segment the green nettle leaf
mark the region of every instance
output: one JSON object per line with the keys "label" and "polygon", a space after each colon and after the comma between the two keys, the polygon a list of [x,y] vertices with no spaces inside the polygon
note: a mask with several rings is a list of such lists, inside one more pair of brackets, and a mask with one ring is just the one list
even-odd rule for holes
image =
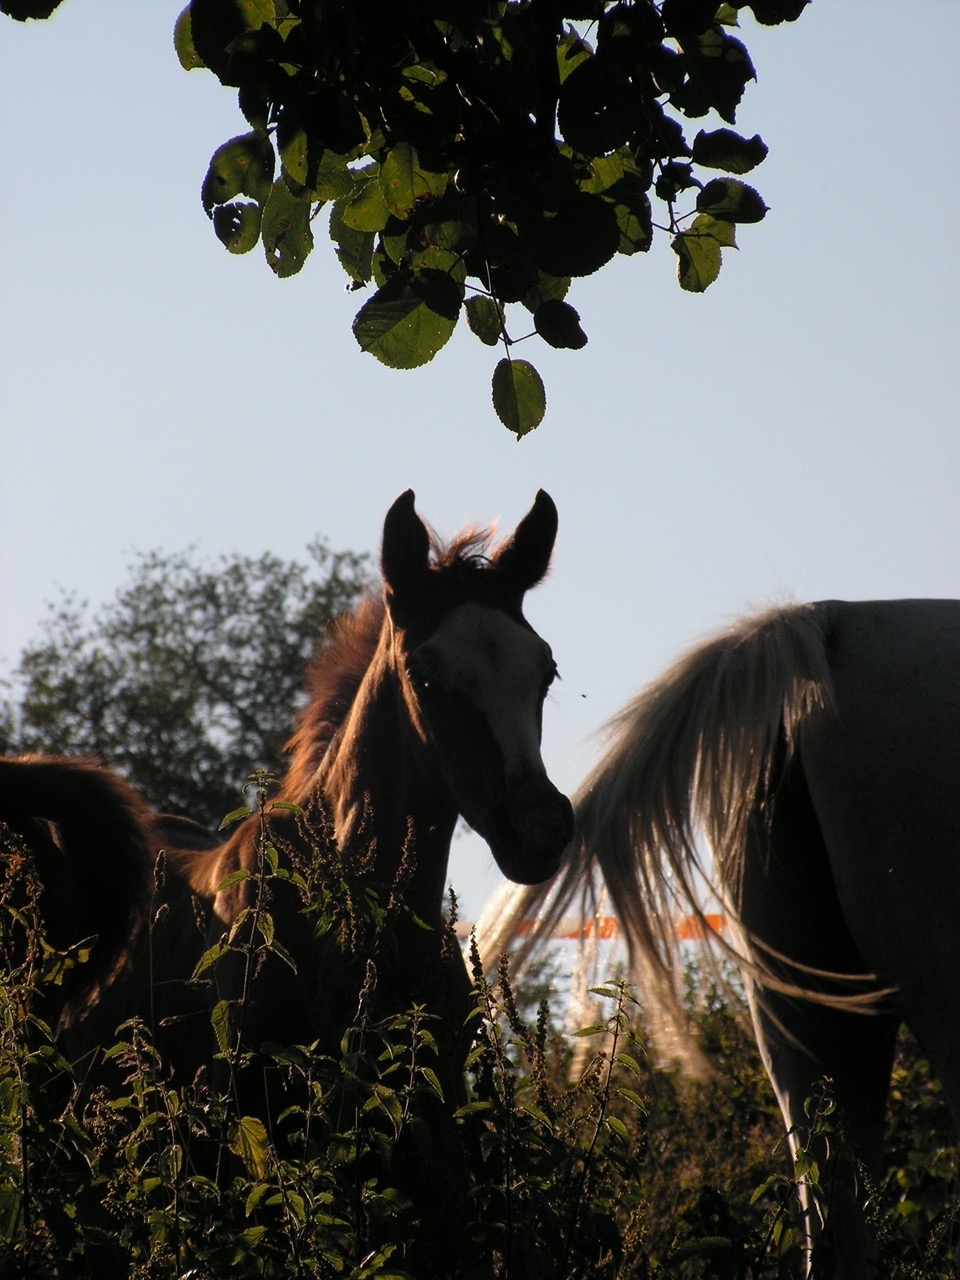
{"label": "green nettle leaf", "polygon": [[353,330],[359,345],[390,368],[414,368],[429,362],[452,336],[463,300],[463,284],[449,271],[425,265],[422,269],[397,271],[363,306],[354,321]]}
{"label": "green nettle leaf", "polygon": [[747,140],[730,129],[720,129],[710,132],[700,131],[694,140],[692,152],[693,163],[704,167],[722,169],[730,173],[742,174],[750,171],[764,160],[769,150],[758,134]]}
{"label": "green nettle leaf", "polygon": [[262,1121],[255,1117],[242,1115],[231,1135],[230,1150],[241,1158],[249,1174],[258,1177],[263,1177],[266,1171],[268,1162],[268,1147],[266,1130]]}
{"label": "green nettle leaf", "polygon": [[546,396],[543,383],[537,371],[528,361],[505,358],[498,363],[493,375],[492,396],[495,410],[502,423],[519,438],[533,431],[543,419],[546,409]]}
{"label": "green nettle leaf", "polygon": [[479,295],[466,299],[465,310],[468,327],[487,346],[496,346],[501,339],[503,326],[503,317],[500,307],[494,299],[488,296]]}
{"label": "green nettle leaf", "polygon": [[735,179],[723,178],[710,181],[699,193],[696,204],[697,211],[711,214],[715,218],[735,223],[739,222],[750,223],[759,222],[765,215],[767,208],[759,194],[755,189]]}
{"label": "green nettle leaf", "polygon": [[201,188],[201,197],[204,209],[210,216],[214,206],[233,200],[238,195],[246,195],[262,204],[268,199],[273,181],[276,159],[271,140],[266,133],[254,131],[231,139],[216,150],[212,158]]}
{"label": "green nettle leaf", "polygon": [[534,313],[534,322],[537,332],[550,346],[560,349],[580,349],[586,345],[588,339],[580,325],[579,313],[568,303],[557,300],[549,300],[542,303]]}
{"label": "green nettle leaf", "polygon": [[713,236],[700,234],[692,228],[688,231],[682,232],[672,241],[671,246],[678,257],[678,279],[682,289],[692,292],[703,292],[713,283],[719,274],[721,266],[721,246]]}
{"label": "green nettle leaf", "polygon": [[383,200],[392,214],[401,219],[407,218],[418,201],[427,198],[438,198],[444,194],[448,180],[448,174],[429,171],[421,165],[416,149],[409,142],[400,142],[389,151],[383,161],[379,175],[379,182]]}
{"label": "green nettle leaf", "polygon": [[229,1053],[231,1048],[233,1019],[231,1001],[223,999],[216,1004],[211,1014],[211,1021],[215,1034],[219,1050],[223,1054]]}
{"label": "green nettle leaf", "polygon": [[310,223],[310,204],[294,197],[283,181],[279,180],[274,184],[263,211],[261,231],[266,260],[279,278],[285,278],[295,274],[300,270],[313,245],[313,238]]}
{"label": "green nettle leaf", "polygon": [[217,206],[213,211],[213,224],[216,235],[231,253],[241,254],[249,251],[258,243],[261,224],[261,211],[259,205],[251,203],[231,203]]}

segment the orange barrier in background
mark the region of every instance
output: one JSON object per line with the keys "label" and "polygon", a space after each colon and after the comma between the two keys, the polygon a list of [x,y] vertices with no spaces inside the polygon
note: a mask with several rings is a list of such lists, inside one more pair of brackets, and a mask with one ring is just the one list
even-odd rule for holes
{"label": "orange barrier in background", "polygon": [[[601,940],[612,940],[619,935],[619,924],[614,916],[601,916],[585,920],[572,917],[562,917],[551,936],[557,940],[570,940],[587,939],[595,937]],[[697,916],[691,915],[679,919],[676,926],[676,937],[678,941],[701,941],[706,936],[703,924]],[[721,913],[706,913],[705,920],[710,931],[723,932],[727,927],[727,917]],[[458,922],[456,928],[457,937],[462,941],[468,940],[476,922]],[[536,921],[530,919],[522,921],[516,936],[523,936],[533,930]]]}

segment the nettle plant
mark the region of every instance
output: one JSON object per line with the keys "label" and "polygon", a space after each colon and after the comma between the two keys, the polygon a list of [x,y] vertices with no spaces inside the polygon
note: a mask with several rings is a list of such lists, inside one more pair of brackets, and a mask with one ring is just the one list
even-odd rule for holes
{"label": "nettle plant", "polygon": [[[677,257],[680,288],[701,293],[718,277],[723,249],[735,247],[737,226],[762,220],[767,208],[756,190],[742,180],[768,153],[761,137],[744,138],[730,127],[754,67],[737,30],[739,9],[748,8],[763,25],[795,20],[808,0],[763,0],[719,4],[714,0],[572,0],[502,0],[322,3],[318,0],[193,0],[176,22],[175,45],[184,68],[206,67],[238,94],[248,129],[216,149],[202,186],[202,204],[227,250],[245,254],[261,242],[269,267],[281,278],[299,272],[311,250],[320,212],[352,288],[369,290],[352,326],[360,347],[388,366],[407,370],[429,362],[450,338],[462,314],[480,342],[503,349],[493,375],[493,406],[504,425],[521,437],[541,423],[547,403],[542,379],[529,361],[513,357],[514,344],[534,331],[552,348],[581,349],[588,339],[568,298],[572,278],[590,275],[616,257],[646,252],[661,231]],[[725,124],[689,135],[688,122],[712,114]]]}

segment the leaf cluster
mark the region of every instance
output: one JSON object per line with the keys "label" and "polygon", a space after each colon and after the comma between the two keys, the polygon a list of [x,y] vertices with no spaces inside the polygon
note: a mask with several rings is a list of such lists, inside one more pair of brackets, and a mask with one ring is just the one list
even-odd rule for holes
{"label": "leaf cluster", "polygon": [[[796,19],[807,0],[617,0],[482,0],[478,3],[318,3],[313,0],[192,0],[177,22],[174,44],[185,69],[205,67],[236,90],[249,129],[216,149],[202,186],[202,201],[217,236],[231,253],[246,253],[260,243],[269,266],[280,278],[298,273],[311,251],[320,210],[351,287],[371,289],[352,326],[360,347],[390,367],[410,369],[431,360],[450,338],[461,315],[481,342],[505,350],[493,377],[493,400],[501,421],[519,437],[537,427],[546,409],[543,383],[531,363],[512,356],[513,342],[529,334],[508,331],[507,309],[519,305],[537,335],[554,348],[578,349],[588,341],[576,310],[566,299],[573,278],[592,274],[614,258],[648,251],[657,225],[670,235],[683,289],[701,292],[718,276],[723,248],[735,247],[737,225],[759,221],[767,210],[759,194],[741,179],[767,155],[765,143],[732,130],[745,85],[756,75],[747,48],[734,33],[742,7],[769,25]],[[686,123],[712,113],[725,125],[688,136]],[[655,225],[654,200],[665,212]]]}

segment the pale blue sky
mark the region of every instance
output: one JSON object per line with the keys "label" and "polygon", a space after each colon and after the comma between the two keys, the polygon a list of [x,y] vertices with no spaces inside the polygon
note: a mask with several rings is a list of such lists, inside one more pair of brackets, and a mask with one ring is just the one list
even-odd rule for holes
{"label": "pale blue sky", "polygon": [[[9,668],[61,587],[101,603],[122,584],[133,549],[271,552],[297,558],[317,532],[339,548],[376,550],[384,511],[398,491],[413,485],[421,512],[442,532],[499,515],[506,532],[545,486],[560,506],[561,529],[552,577],[528,599],[528,615],[553,646],[562,675],[545,715],[545,756],[557,784],[572,789],[593,759],[592,731],[686,645],[750,606],[784,598],[960,595],[960,490],[956,134],[960,6],[953,0],[816,0],[796,25],[763,31],[745,14],[744,37],[759,71],[737,119],[741,133],[760,132],[772,151],[752,178],[772,210],[762,224],[743,228],[716,284],[704,297],[681,294],[665,240],[644,257],[618,260],[571,290],[591,343],[581,352],[554,353],[537,341],[524,350],[546,378],[549,413],[538,432],[519,443],[497,423],[488,390],[496,355],[464,331],[423,371],[387,371],[358,350],[349,327],[358,305],[322,232],[301,276],[277,282],[258,251],[238,260],[221,249],[199,205],[199,187],[212,150],[245,127],[232,94],[206,72],[183,73],[170,46],[176,1],[68,0],[52,21],[24,26],[0,18],[0,657]],[[457,840],[452,876],[467,915],[475,915],[498,878],[484,846],[472,837]]]}

